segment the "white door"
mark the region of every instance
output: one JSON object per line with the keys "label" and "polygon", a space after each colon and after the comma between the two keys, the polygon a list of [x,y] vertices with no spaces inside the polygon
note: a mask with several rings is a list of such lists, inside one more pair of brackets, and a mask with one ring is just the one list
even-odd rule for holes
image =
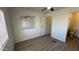
{"label": "white door", "polygon": [[51,26],[52,22],[51,24],[52,20],[52,17],[51,16],[47,16],[46,19],[46,34],[51,34]]}
{"label": "white door", "polygon": [[41,35],[45,35],[46,33],[46,17],[45,16],[41,16]]}

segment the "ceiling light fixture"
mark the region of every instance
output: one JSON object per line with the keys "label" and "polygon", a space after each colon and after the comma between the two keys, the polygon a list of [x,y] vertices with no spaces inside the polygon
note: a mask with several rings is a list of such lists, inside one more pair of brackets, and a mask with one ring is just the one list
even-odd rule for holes
{"label": "ceiling light fixture", "polygon": [[52,7],[48,6],[47,9],[50,9]]}

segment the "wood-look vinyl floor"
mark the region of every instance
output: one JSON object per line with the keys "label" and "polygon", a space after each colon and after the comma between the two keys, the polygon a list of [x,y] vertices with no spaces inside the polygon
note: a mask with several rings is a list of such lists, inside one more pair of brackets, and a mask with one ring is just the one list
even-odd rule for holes
{"label": "wood-look vinyl floor", "polygon": [[[73,42],[72,44],[71,40],[68,38],[67,37],[67,42],[65,43],[57,42],[59,41],[55,42],[53,41],[54,39],[50,37],[52,36],[49,35],[46,35],[42,36],[28,40],[20,42],[15,44],[15,51],[77,51],[79,49],[72,47]],[[70,41],[68,41],[69,39]]]}

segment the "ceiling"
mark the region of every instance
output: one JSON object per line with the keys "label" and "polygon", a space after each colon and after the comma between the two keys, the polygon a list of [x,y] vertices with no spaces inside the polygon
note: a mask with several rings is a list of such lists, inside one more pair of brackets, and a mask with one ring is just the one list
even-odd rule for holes
{"label": "ceiling", "polygon": [[[39,12],[43,11],[41,10],[45,8],[46,7],[27,7],[27,9]],[[54,11],[59,10],[64,8],[66,7],[53,7],[54,9]],[[51,12],[51,11],[47,9],[44,11],[42,12],[47,12],[45,13],[50,12]]]}

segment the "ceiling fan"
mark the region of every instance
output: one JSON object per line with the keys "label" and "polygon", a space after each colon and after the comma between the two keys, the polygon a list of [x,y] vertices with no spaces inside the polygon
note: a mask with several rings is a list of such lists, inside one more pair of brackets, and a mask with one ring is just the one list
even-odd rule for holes
{"label": "ceiling fan", "polygon": [[46,7],[41,10],[44,11],[48,9],[50,9],[50,11],[54,11],[54,8],[53,7],[49,8]]}

